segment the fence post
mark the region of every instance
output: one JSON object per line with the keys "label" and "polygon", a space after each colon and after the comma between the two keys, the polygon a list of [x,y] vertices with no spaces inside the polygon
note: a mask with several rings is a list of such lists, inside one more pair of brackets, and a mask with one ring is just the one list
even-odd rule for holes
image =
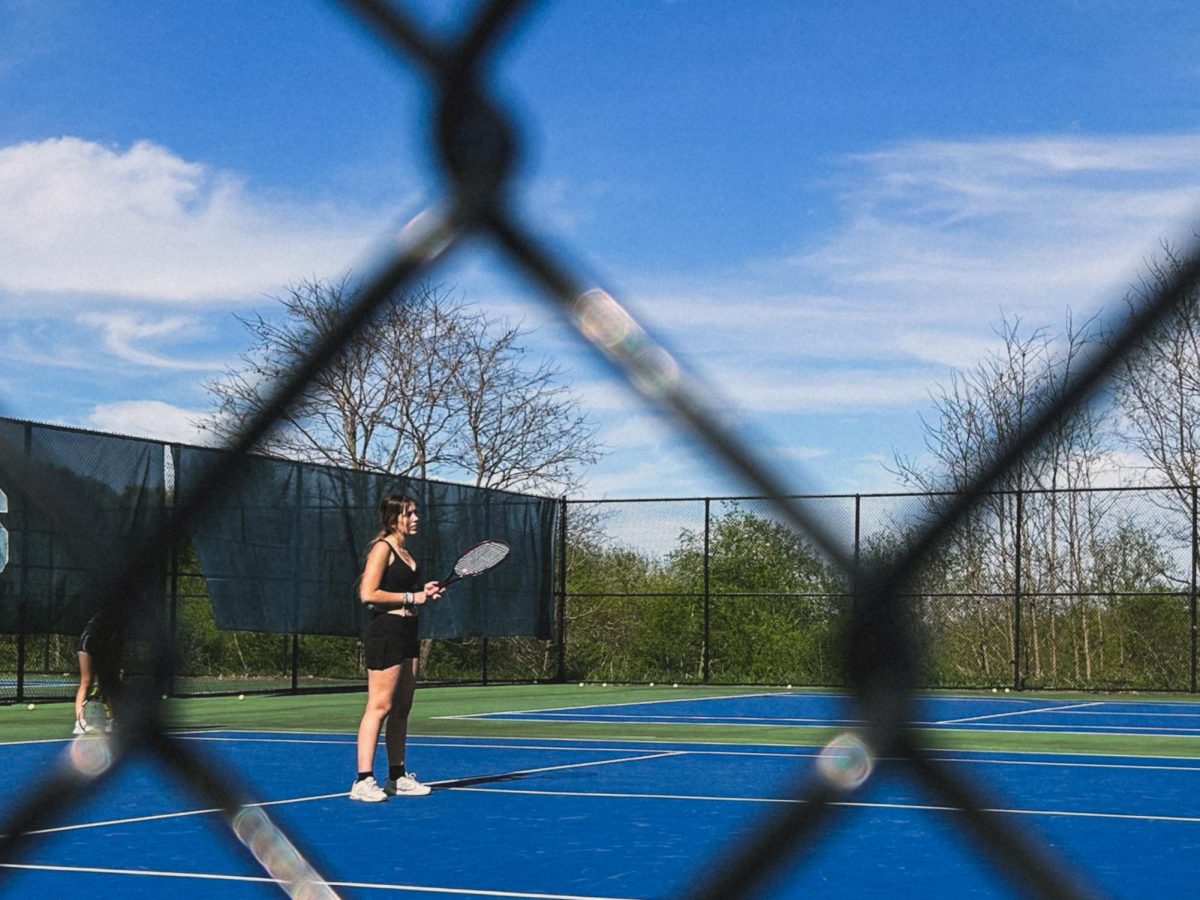
{"label": "fence post", "polygon": [[1192,517],[1190,600],[1191,635],[1190,689],[1194,694],[1197,690],[1197,570],[1200,563],[1200,523],[1198,523],[1198,487],[1194,483],[1191,487],[1191,509]]}
{"label": "fence post", "polygon": [[862,498],[860,494],[855,494],[854,499],[854,523],[853,546],[853,558],[854,576],[857,578],[860,566],[861,552],[861,504]]}
{"label": "fence post", "polygon": [[1023,490],[1019,485],[1016,492],[1015,529],[1014,599],[1013,669],[1013,690],[1022,690],[1022,681],[1020,673],[1022,643],[1021,632],[1023,536]]}
{"label": "fence post", "polygon": [[710,682],[710,610],[711,606],[710,597],[710,544],[711,522],[711,498],[705,497],[704,502],[703,584],[703,623],[702,648],[702,682],[706,684]]}
{"label": "fence post", "polygon": [[566,607],[567,585],[567,537],[568,533],[567,522],[568,503],[565,495],[560,498],[559,532],[559,575],[558,595],[556,607],[557,633],[557,669],[555,681],[562,683],[566,681],[566,646],[565,633],[567,624]]}
{"label": "fence post", "polygon": [[[172,661],[169,692],[173,697],[175,691],[175,679],[180,663],[178,652],[178,613],[179,591],[179,539],[173,540],[168,555],[169,575],[169,583],[168,638]],[[172,480],[169,502],[167,491],[164,489],[164,521],[173,516],[178,504],[179,462],[179,445],[171,444],[165,449],[171,460]]]}
{"label": "fence post", "polygon": [[[27,610],[29,586],[29,561],[31,543],[30,528],[30,500],[23,486],[19,490],[21,501],[21,532],[22,536],[19,569],[20,596],[18,608],[17,665],[16,702],[25,701],[25,678],[27,643]],[[25,422],[23,438],[24,463],[27,469],[31,467],[32,443],[32,425]]]}

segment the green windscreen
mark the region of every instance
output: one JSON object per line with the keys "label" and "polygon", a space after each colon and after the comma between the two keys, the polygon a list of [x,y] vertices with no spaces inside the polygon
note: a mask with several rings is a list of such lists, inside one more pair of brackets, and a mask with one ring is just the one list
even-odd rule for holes
{"label": "green windscreen", "polygon": [[[191,538],[211,600],[218,629],[294,634],[359,635],[369,615],[358,599],[358,580],[368,546],[379,529],[376,508],[381,497],[392,492],[409,496],[419,505],[420,528],[409,544],[424,581],[447,577],[459,552],[483,538],[498,538],[512,545],[512,554],[502,566],[478,578],[459,581],[440,600],[421,609],[421,635],[427,638],[510,636],[550,637],[553,605],[553,538],[558,505],[556,500],[465,486],[262,458],[251,458],[241,463],[239,482],[207,505],[206,512],[192,529]],[[178,449],[175,465],[178,492],[185,496],[222,451],[186,447]]]}
{"label": "green windscreen", "polygon": [[[0,419],[0,488],[7,500],[2,519],[8,560],[0,573],[0,632],[78,634],[98,607],[107,585],[123,564],[158,534],[165,512],[164,446],[159,443]],[[146,589],[163,597],[164,578],[146,579]]]}

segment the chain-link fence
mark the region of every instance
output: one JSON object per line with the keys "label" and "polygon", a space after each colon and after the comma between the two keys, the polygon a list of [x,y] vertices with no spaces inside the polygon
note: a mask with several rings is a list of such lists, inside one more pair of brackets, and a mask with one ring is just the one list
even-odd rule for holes
{"label": "chain-link fence", "polygon": [[[927,688],[1196,691],[1196,489],[1162,488],[1009,491],[986,494],[972,516],[922,568],[902,598],[924,651],[920,684]],[[846,681],[840,645],[851,602],[850,582],[761,497],[567,502],[564,673],[570,680],[837,686]],[[845,555],[863,565],[897,554],[942,496],[916,493],[794,497],[839,538]]]}
{"label": "chain-link fence", "polygon": [[[814,547],[843,581],[850,597],[840,635],[833,645],[866,725],[864,738],[874,752],[894,758],[939,805],[960,811],[953,822],[1023,893],[1055,898],[1086,896],[1087,873],[1067,870],[1040,844],[996,811],[983,785],[927,754],[909,716],[914,693],[929,668],[911,600],[913,587],[941,554],[971,563],[975,549],[956,556],[955,534],[970,534],[977,518],[1008,513],[988,507],[989,491],[1027,456],[1071,410],[1088,401],[1108,374],[1193,291],[1200,276],[1200,256],[1191,253],[1159,283],[1143,308],[1073,370],[1072,378],[1054,397],[1031,404],[1024,429],[1008,441],[997,441],[961,494],[944,498],[917,517],[903,543],[857,559],[847,550],[844,527],[831,527],[752,447],[731,430],[717,401],[615,298],[589,281],[523,221],[512,201],[514,163],[523,149],[511,116],[494,95],[491,77],[499,47],[534,4],[512,0],[484,2],[454,39],[438,38],[410,13],[381,0],[343,0],[342,6],[366,25],[373,37],[426,78],[433,111],[428,136],[447,176],[443,198],[414,219],[371,273],[344,318],[275,389],[259,413],[230,442],[230,453],[212,461],[154,534],[135,551],[110,561],[114,574],[96,589],[104,604],[103,628],[113,633],[136,634],[151,598],[146,584],[159,578],[189,524],[238,483],[247,455],[345,343],[367,324],[380,303],[471,242],[488,241],[581,336],[656,408],[683,427],[726,469],[769,500],[775,513]],[[109,747],[118,761],[132,753],[151,757],[224,814],[227,827],[266,874],[292,896],[332,896],[332,889],[294,837],[283,832],[243,786],[162,729],[160,695],[172,677],[167,656],[160,654],[144,681],[122,686],[122,732]],[[835,818],[844,796],[839,786],[806,769],[796,774],[792,803],[761,820],[683,891],[688,896],[726,900],[758,892],[823,828],[852,823]],[[61,806],[81,802],[114,770],[90,764],[67,764],[34,780],[0,825],[0,863],[18,863]],[[1025,635],[1043,673],[1071,648],[1056,641],[1069,604],[1080,623],[1095,622],[1090,593],[1056,594],[1050,604],[1028,592],[1013,632]],[[49,497],[52,485],[24,466],[18,448],[0,434],[0,465]],[[1012,576],[1024,579],[1025,548],[1019,539],[1009,550],[1021,559]],[[102,683],[115,685],[119,670],[110,664],[99,673]],[[727,595],[719,605],[737,610],[746,601]],[[716,646],[703,665],[718,665]],[[980,570],[980,585],[998,575]]]}

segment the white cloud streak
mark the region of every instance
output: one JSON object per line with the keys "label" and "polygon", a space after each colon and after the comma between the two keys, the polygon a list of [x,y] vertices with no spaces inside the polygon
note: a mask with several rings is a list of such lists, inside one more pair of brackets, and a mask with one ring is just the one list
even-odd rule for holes
{"label": "white cloud streak", "polygon": [[200,411],[187,409],[163,402],[151,400],[132,400],[96,405],[88,416],[87,425],[98,430],[135,437],[144,437],[167,442],[177,442],[198,445],[212,444],[212,435],[197,428],[193,423],[205,414]]}
{"label": "white cloud streak", "polygon": [[143,140],[123,150],[72,137],[24,143],[0,149],[0,268],[0,291],[104,295],[171,303],[191,303],[256,297],[300,276],[316,273],[318,277],[342,271],[370,246],[393,219],[386,213],[334,208],[318,203],[269,199],[260,195],[236,175],[182,159],[161,146]]}

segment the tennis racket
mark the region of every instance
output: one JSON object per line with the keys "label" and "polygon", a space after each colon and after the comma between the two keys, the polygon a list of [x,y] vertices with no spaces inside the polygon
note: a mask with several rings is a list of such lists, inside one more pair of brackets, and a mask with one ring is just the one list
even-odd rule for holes
{"label": "tennis racket", "polygon": [[444,588],[463,578],[478,576],[499,566],[509,556],[510,546],[504,541],[492,539],[482,541],[470,547],[461,554],[455,563],[451,574],[438,582],[439,588]]}
{"label": "tennis racket", "polygon": [[104,731],[108,718],[108,710],[106,702],[97,690],[93,689],[83,706],[81,719],[83,723],[85,733],[96,733]]}

